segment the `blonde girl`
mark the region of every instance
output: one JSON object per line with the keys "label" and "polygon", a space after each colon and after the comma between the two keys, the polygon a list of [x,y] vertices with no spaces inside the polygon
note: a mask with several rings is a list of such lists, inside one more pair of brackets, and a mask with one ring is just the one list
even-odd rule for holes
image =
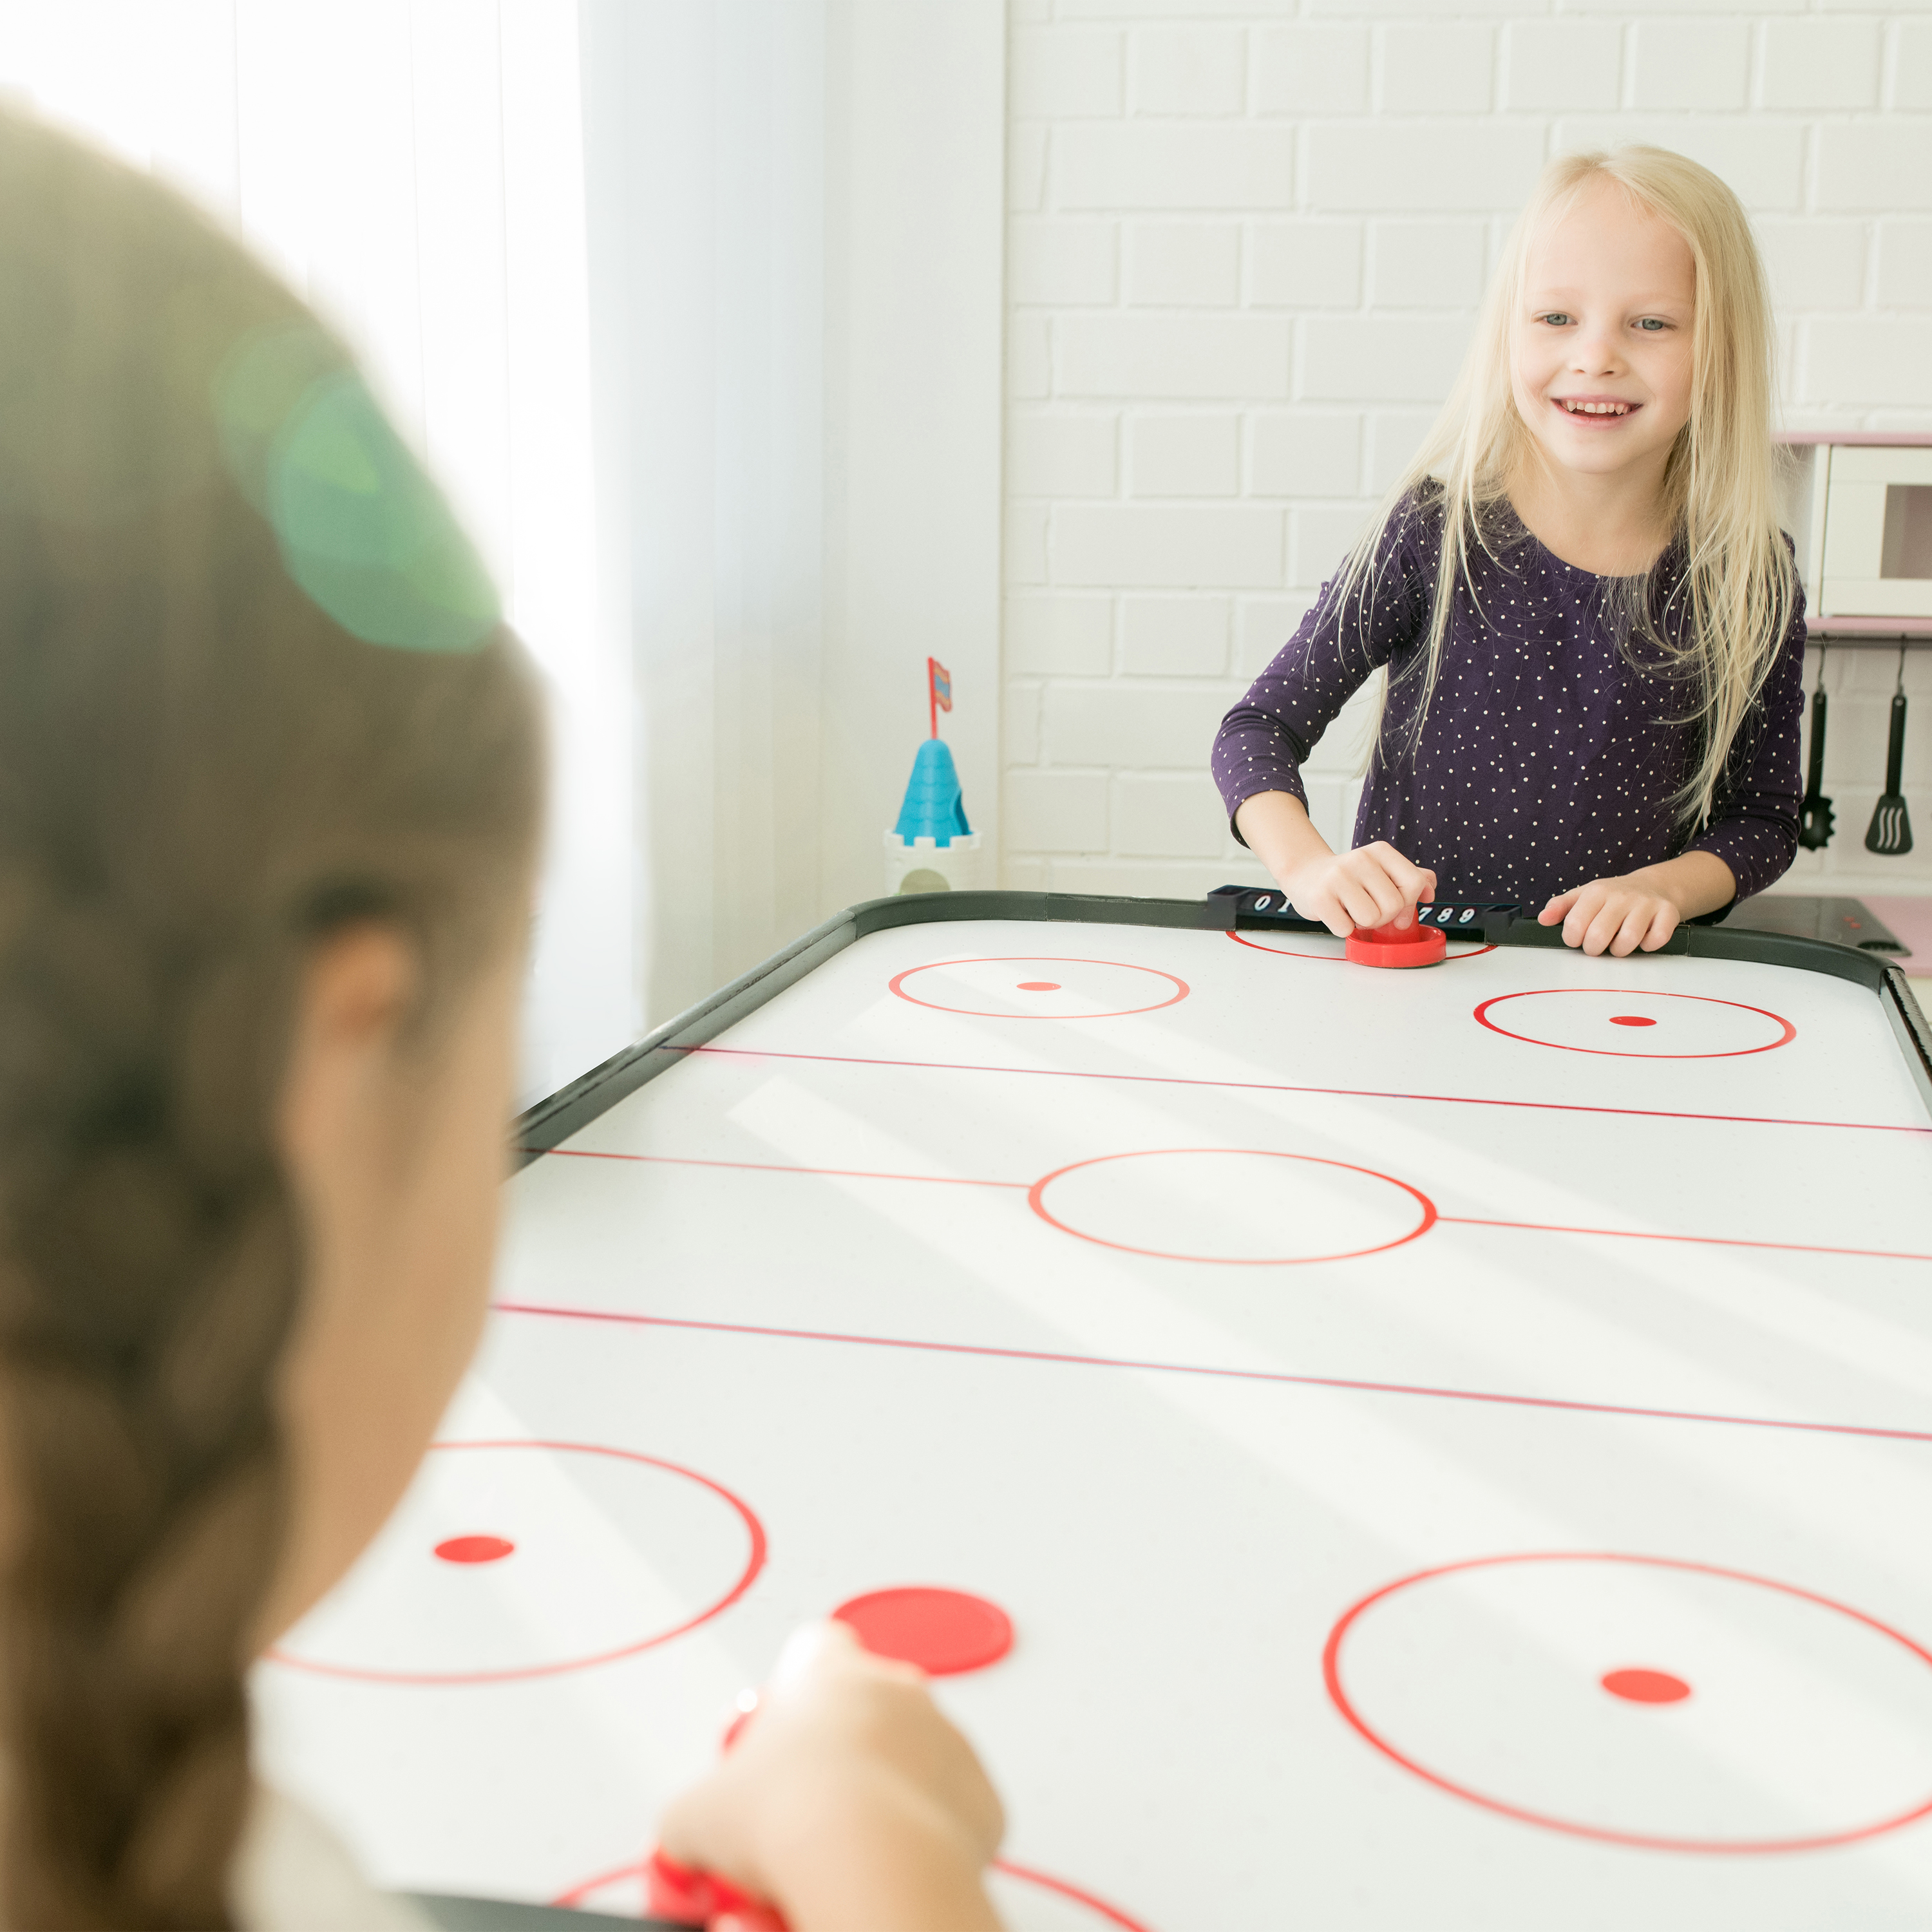
{"label": "blonde girl", "polygon": [[[1712,172],[1675,153],[1636,146],[1552,163],[1510,238],[1456,388],[1424,447],[1294,635],[1221,725],[1213,766],[1234,826],[1300,911],[1337,932],[1408,921],[1420,899],[1520,901],[1588,953],[1657,949],[1682,920],[1717,915],[1780,875],[1796,850],[1803,603],[1777,518],[1771,423],[1772,332],[1762,266],[1736,197]],[[1310,822],[1298,766],[1352,693],[1384,667],[1387,689],[1350,851],[1334,853]]]}
{"label": "blonde girl", "polygon": [[[0,1921],[25,1932],[315,1926],[396,1932],[424,1922],[365,1884],[319,1822],[252,1784],[244,1675],[251,1658],[341,1577],[400,1496],[476,1344],[486,1306],[538,810],[538,732],[530,677],[474,556],[339,347],[288,293],[171,195],[42,130],[0,115]],[[781,1906],[796,1932],[994,1931],[979,1873],[999,1832],[999,1808],[974,1760],[910,1676],[824,1632],[794,1663],[730,1760],[662,1822],[666,1850]]]}

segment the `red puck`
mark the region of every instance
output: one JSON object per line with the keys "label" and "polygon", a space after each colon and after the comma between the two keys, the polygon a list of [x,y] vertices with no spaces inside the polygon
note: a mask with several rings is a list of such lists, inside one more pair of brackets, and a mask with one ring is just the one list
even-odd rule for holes
{"label": "red puck", "polygon": [[931,1586],[905,1586],[878,1591],[853,1598],[833,1611],[834,1618],[852,1628],[864,1648],[876,1655],[913,1664],[932,1676],[956,1675],[986,1667],[1004,1658],[1013,1646],[1014,1627],[1005,1612],[986,1599],[958,1591]]}
{"label": "red puck", "polygon": [[1345,944],[1346,956],[1350,962],[1366,965],[1397,968],[1424,966],[1439,962],[1447,956],[1446,937],[1440,928],[1423,925],[1418,920],[1404,927],[1388,925],[1368,929],[1358,928],[1348,936]]}
{"label": "red puck", "polygon": [[1663,1704],[1682,1701],[1690,1695],[1690,1685],[1673,1674],[1645,1668],[1624,1668],[1606,1672],[1600,1680],[1604,1688],[1616,1696],[1630,1702],[1648,1704]]}
{"label": "red puck", "polygon": [[512,1554],[515,1546],[510,1540],[494,1535],[478,1534],[450,1538],[435,1546],[434,1554],[445,1562],[464,1565],[491,1563]]}

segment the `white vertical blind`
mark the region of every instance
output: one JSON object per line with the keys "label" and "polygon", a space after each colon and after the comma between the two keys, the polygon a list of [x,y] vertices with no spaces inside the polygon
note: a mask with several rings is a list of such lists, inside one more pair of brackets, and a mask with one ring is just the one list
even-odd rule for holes
{"label": "white vertical blind", "polygon": [[526,1019],[526,1093],[561,1084],[634,1037],[641,1010],[632,930],[638,886],[632,823],[629,668],[625,640],[601,617],[592,447],[578,8],[564,0],[0,0],[0,91],[175,183],[223,218],[352,340],[406,434],[414,438],[476,534],[552,688],[556,754],[552,833]]}
{"label": "white vertical blind", "polygon": [[659,1020],[688,1004],[821,917],[819,754],[824,527],[823,0],[585,0],[586,106],[600,468],[607,502],[622,508],[608,554],[619,563],[609,590],[632,633],[641,732],[637,838],[652,888],[642,927],[650,1018]]}
{"label": "white vertical blind", "polygon": [[650,888],[642,926],[650,1017],[665,1018],[838,908],[883,890],[883,844],[926,723],[925,658],[936,654],[952,669],[960,705],[950,723],[975,826],[997,834],[1004,5],[994,0],[584,0],[587,168],[600,484],[614,536],[612,594],[632,632],[640,718],[639,844]]}

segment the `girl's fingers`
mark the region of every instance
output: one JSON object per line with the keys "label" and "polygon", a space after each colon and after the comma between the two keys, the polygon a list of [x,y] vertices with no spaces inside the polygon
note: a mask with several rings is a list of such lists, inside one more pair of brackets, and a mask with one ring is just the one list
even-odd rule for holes
{"label": "girl's fingers", "polygon": [[1364,868],[1361,880],[1375,904],[1373,925],[1378,926],[1397,922],[1413,902],[1398,876],[1396,868],[1411,869],[1394,853],[1371,848],[1364,856],[1369,861]]}
{"label": "girl's fingers", "polygon": [[1413,904],[1402,886],[1384,871],[1378,869],[1364,880],[1373,908],[1373,916],[1368,923],[1378,927],[1399,922]]}
{"label": "girl's fingers", "polygon": [[1581,888],[1552,897],[1538,916],[1538,922],[1546,926],[1563,921],[1580,895]]}
{"label": "girl's fingers", "polygon": [[1643,944],[1645,950],[1654,951],[1665,944],[1672,934],[1679,917],[1678,909],[1668,901],[1664,901],[1658,908]]}
{"label": "girl's fingers", "polygon": [[1566,946],[1588,948],[1586,944],[1592,923],[1601,903],[1600,896],[1588,887],[1568,896],[1570,902],[1564,916],[1562,934]]}
{"label": "girl's fingers", "polygon": [[1304,889],[1304,896],[1298,899],[1292,892],[1288,896],[1298,912],[1304,916],[1318,922],[1335,936],[1346,938],[1352,924],[1340,903],[1340,896],[1330,889],[1312,892]]}
{"label": "girl's fingers", "polygon": [[[1420,901],[1432,898],[1436,882],[1433,872],[1417,866],[1387,842],[1378,842],[1363,849],[1363,856],[1372,860],[1380,875],[1376,894],[1384,908],[1384,923],[1395,920],[1407,922],[1403,916]],[[1386,881],[1396,896],[1392,906],[1379,889],[1381,881]]]}
{"label": "girl's fingers", "polygon": [[1401,922],[1414,904],[1394,880],[1384,873],[1369,881],[1376,915],[1372,922],[1376,927]]}
{"label": "girl's fingers", "polygon": [[1381,922],[1373,896],[1360,880],[1351,878],[1342,882],[1337,892],[1338,900],[1353,930],[1358,928],[1372,928]]}
{"label": "girl's fingers", "polygon": [[1648,936],[1653,920],[1653,909],[1646,903],[1639,902],[1623,918],[1610,949],[1614,956],[1625,957],[1635,952]]}
{"label": "girl's fingers", "polygon": [[1433,873],[1418,867],[1405,860],[1401,860],[1394,874],[1406,905],[1412,907],[1420,902],[1432,899],[1435,890],[1435,879]]}
{"label": "girl's fingers", "polygon": [[1612,943],[1621,923],[1620,916],[1611,909],[1604,895],[1586,896],[1572,913],[1565,928],[1566,940],[1572,924],[1580,928],[1580,948],[1587,955],[1592,957],[1601,955]]}
{"label": "girl's fingers", "polygon": [[1604,936],[1601,951],[1613,957],[1622,956],[1628,932],[1629,916],[1628,902],[1620,898],[1606,904],[1593,925],[1592,932],[1600,932]]}
{"label": "girl's fingers", "polygon": [[1414,866],[1393,848],[1381,842],[1344,854],[1298,878],[1300,890],[1286,880],[1276,881],[1304,915],[1320,920],[1336,936],[1346,938],[1358,928],[1371,928],[1408,919],[1418,901],[1433,897],[1436,883],[1435,873]]}

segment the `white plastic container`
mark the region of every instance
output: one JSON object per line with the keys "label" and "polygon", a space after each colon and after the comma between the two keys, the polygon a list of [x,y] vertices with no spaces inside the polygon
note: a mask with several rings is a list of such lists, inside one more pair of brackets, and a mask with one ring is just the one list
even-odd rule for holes
{"label": "white plastic container", "polygon": [[904,892],[968,890],[977,886],[982,838],[977,832],[956,836],[945,845],[929,837],[918,837],[909,843],[890,830],[884,834],[886,892],[888,896]]}

